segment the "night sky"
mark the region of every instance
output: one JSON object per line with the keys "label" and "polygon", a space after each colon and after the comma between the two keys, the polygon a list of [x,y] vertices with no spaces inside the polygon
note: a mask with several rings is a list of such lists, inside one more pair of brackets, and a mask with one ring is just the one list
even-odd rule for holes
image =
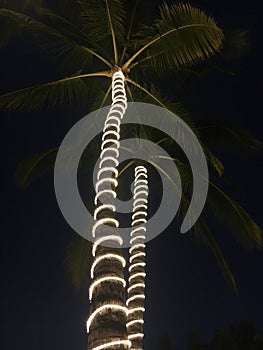
{"label": "night sky", "polygon": [[[2,190],[1,194],[2,210],[1,260],[1,327],[0,348],[11,350],[19,349],[58,350],[86,349],[87,338],[84,325],[88,314],[88,300],[85,288],[79,292],[75,291],[65,271],[64,261],[65,251],[75,234],[62,217],[55,198],[52,173],[43,177],[24,190],[17,189],[14,182],[14,172],[19,161],[60,144],[65,134],[81,116],[72,109],[61,108],[51,111],[44,110],[30,113],[1,113],[2,167],[1,176]],[[157,350],[160,336],[166,334],[171,337],[173,345],[182,350],[186,349],[188,335],[193,331],[200,332],[208,341],[217,330],[224,329],[245,320],[253,321],[258,331],[263,332],[263,303],[262,252],[245,250],[235,240],[228,228],[217,223],[212,224],[214,233],[220,244],[236,278],[239,292],[237,297],[225,281],[212,254],[190,234],[180,235],[176,224],[170,226],[162,235],[147,244],[147,277],[145,325],[145,349]],[[213,74],[193,84],[187,97],[188,108],[197,119],[219,119],[231,121],[238,127],[248,131],[263,140],[262,121],[262,80],[260,76],[262,65],[262,45],[261,8],[255,2],[221,1],[203,1],[191,1],[212,15],[223,28],[240,28],[249,30],[250,46],[248,53],[239,60],[229,65],[236,75]],[[236,153],[232,150],[221,150],[225,158],[226,176],[232,180],[225,187],[253,217],[259,226],[263,228],[262,211],[262,154]],[[57,75],[55,68],[33,49],[31,43],[22,38],[1,49],[1,93],[34,84],[40,78],[47,81]]]}

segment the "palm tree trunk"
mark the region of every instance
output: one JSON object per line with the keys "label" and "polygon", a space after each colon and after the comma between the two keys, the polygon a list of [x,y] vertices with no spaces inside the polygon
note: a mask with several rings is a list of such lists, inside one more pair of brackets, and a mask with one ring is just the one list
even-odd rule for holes
{"label": "palm tree trunk", "polygon": [[148,192],[147,169],[143,166],[137,166],[135,170],[134,195],[132,223],[131,237],[130,241],[131,247],[129,251],[130,253],[129,281],[127,305],[128,307],[128,317],[127,322],[128,338],[132,343],[131,349],[139,350],[143,348],[143,325],[144,302],[145,296],[144,292],[145,284],[145,247],[146,229],[145,225],[147,222],[147,204]]}
{"label": "palm tree trunk", "polygon": [[87,323],[87,330],[89,334],[88,345],[88,350],[100,350],[108,348],[113,349],[127,349],[131,344],[127,336],[127,331],[126,324],[128,311],[125,302],[125,287],[124,272],[125,260],[122,256],[119,249],[122,244],[122,239],[114,230],[119,224],[114,215],[115,210],[114,201],[116,194],[115,189],[118,183],[117,181],[118,173],[117,168],[118,164],[120,123],[127,107],[127,102],[125,90],[125,79],[123,74],[120,70],[116,70],[113,74],[112,79],[112,104],[105,123],[102,139],[100,168],[97,175],[95,203],[96,207],[94,214],[95,223],[93,227],[92,234],[95,239],[92,252],[93,252],[94,260],[91,269],[91,276],[92,280],[89,291],[90,305],[90,314]]}

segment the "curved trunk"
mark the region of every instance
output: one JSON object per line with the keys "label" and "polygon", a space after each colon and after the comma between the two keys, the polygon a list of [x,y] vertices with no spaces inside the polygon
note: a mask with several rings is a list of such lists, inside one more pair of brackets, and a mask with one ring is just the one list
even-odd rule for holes
{"label": "curved trunk", "polygon": [[91,271],[92,282],[89,290],[90,306],[90,314],[87,323],[87,330],[89,333],[88,346],[88,350],[99,350],[108,348],[113,349],[127,349],[131,344],[127,336],[126,320],[127,318],[127,308],[125,304],[125,287],[124,272],[125,260],[122,256],[119,249],[122,244],[122,240],[113,229],[119,225],[118,221],[114,217],[115,208],[114,201],[116,194],[115,189],[118,183],[117,182],[118,173],[117,168],[118,164],[120,123],[127,107],[127,101],[125,91],[124,75],[119,69],[113,74],[112,81],[112,104],[105,123],[102,139],[100,169],[97,175],[96,193],[95,200],[96,209],[94,213],[95,222],[92,232],[95,242],[93,246],[93,253],[94,259]]}
{"label": "curved trunk", "polygon": [[132,224],[131,237],[130,241],[131,247],[129,251],[130,253],[129,281],[127,305],[128,307],[128,317],[127,322],[128,338],[132,343],[131,349],[139,350],[143,348],[143,327],[144,302],[145,296],[144,292],[145,284],[145,255],[145,244],[144,244],[146,236],[147,210],[148,187],[147,174],[147,169],[143,166],[136,166],[135,171],[134,194]]}

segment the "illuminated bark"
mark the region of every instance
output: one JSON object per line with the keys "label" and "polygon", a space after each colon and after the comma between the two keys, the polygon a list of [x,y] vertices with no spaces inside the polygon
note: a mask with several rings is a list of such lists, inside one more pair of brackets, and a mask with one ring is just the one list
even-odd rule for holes
{"label": "illuminated bark", "polygon": [[125,302],[125,290],[126,282],[124,279],[124,273],[125,259],[122,257],[120,248],[122,244],[122,240],[114,230],[119,224],[114,215],[115,210],[114,201],[116,197],[115,189],[118,184],[118,171],[117,171],[119,151],[120,124],[127,107],[127,103],[125,89],[124,75],[120,70],[116,70],[113,74],[112,81],[112,104],[106,119],[103,132],[101,149],[99,170],[97,176],[95,203],[96,207],[94,214],[95,223],[93,227],[92,234],[95,240],[92,251],[94,259],[91,269],[91,276],[92,280],[89,291],[90,305],[90,314],[87,323],[87,330],[89,333],[88,350],[100,350],[108,348],[113,349],[127,349],[131,344],[127,336],[127,331],[126,324],[128,311]]}
{"label": "illuminated bark", "polygon": [[126,303],[128,308],[128,317],[127,321],[128,339],[132,342],[131,349],[139,350],[143,348],[143,322],[144,324],[143,315],[145,310],[144,307],[145,293],[144,295],[146,273],[145,272],[145,245],[147,216],[148,192],[147,169],[143,166],[137,166],[135,169],[135,177],[134,188],[133,205],[132,226],[130,242],[131,246],[130,251],[130,256],[128,298]]}

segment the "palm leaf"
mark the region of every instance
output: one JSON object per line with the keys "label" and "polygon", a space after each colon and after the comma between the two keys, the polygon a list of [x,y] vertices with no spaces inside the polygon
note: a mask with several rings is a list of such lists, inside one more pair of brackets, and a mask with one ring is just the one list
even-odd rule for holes
{"label": "palm leaf", "polygon": [[208,144],[213,145],[230,145],[231,149],[235,147],[242,150],[250,150],[252,151],[260,149],[262,146],[262,142],[251,135],[246,131],[238,129],[234,127],[230,123],[219,120],[212,120],[207,121],[198,121],[196,125],[200,135],[201,139]]}
{"label": "palm leaf", "polygon": [[[18,12],[6,9],[0,9],[0,17],[9,21],[9,25],[17,27],[28,31],[33,37],[35,39],[35,43],[47,54],[54,59],[59,59],[67,57],[69,65],[72,65],[72,70],[75,67],[78,69],[86,66],[88,61],[88,66],[90,65],[90,61],[93,56],[97,58],[111,68],[110,64],[94,50],[88,47],[76,43],[72,38],[76,31],[72,33],[71,38],[67,37],[60,32],[41,22],[31,17]],[[64,34],[65,32],[65,20],[59,18],[59,22],[63,22]],[[54,22],[54,17],[58,21],[58,17],[53,16],[53,24]],[[70,30],[67,27],[67,34]]]}
{"label": "palm leaf", "polygon": [[224,166],[220,159],[217,158],[207,147],[202,144],[202,147],[206,156],[206,157],[209,162],[209,163],[214,169],[220,177],[223,175],[224,171]]}
{"label": "palm leaf", "polygon": [[220,54],[221,54],[223,58],[230,59],[236,59],[240,57],[245,53],[246,53],[249,47],[248,33],[247,31],[239,30],[233,30],[231,31],[226,31],[225,34],[223,42],[223,47]]}
{"label": "palm leaf", "polygon": [[[246,246],[253,247],[253,246],[260,247],[262,246],[262,232],[260,228],[246,211],[237,203],[214,183],[211,181],[209,181],[209,187],[206,205],[208,209],[212,209],[213,213],[217,216],[217,218],[227,225],[232,229],[234,236]],[[192,176],[191,169],[188,164],[182,161],[175,159],[177,167],[179,171],[181,177],[184,181],[184,183],[192,183]],[[184,192],[188,196],[192,194],[188,191]],[[187,201],[187,197],[185,197],[185,201]]]}
{"label": "palm leaf", "polygon": [[[124,35],[124,30],[125,12],[123,2],[119,0],[106,0],[108,1],[100,0],[90,0],[92,1],[79,0],[80,8],[80,13],[82,24],[82,28],[85,32],[91,39],[96,41],[100,46],[106,46],[108,52],[113,52],[113,55],[110,57],[114,57],[116,62],[117,48],[117,43],[123,43]],[[109,42],[112,42],[113,48],[109,46]]]}
{"label": "palm leaf", "polygon": [[207,16],[204,12],[185,4],[176,4],[169,6],[165,3],[160,9],[160,19],[155,22],[152,26],[145,26],[137,34],[137,44],[140,39],[141,48],[127,60],[122,69],[127,69],[140,55],[144,54],[143,59],[147,59],[154,68],[162,71],[166,71],[174,67],[179,67],[201,61],[209,57],[216,52],[220,50],[222,46],[223,34],[222,30],[217,26],[213,19]]}
{"label": "palm leaf", "polygon": [[59,148],[53,148],[44,153],[38,154],[34,156],[24,160],[17,166],[15,173],[15,181],[18,187],[24,188],[31,184],[34,180],[48,173],[53,171],[57,152]]}
{"label": "palm leaf", "polygon": [[32,110],[41,108],[43,106],[51,107],[59,104],[67,106],[77,102],[82,103],[89,95],[89,85],[85,83],[85,78],[92,77],[108,76],[108,72],[96,72],[98,73],[83,74],[79,74],[69,77],[34,87],[27,88],[10,93],[0,96],[0,109],[15,110]]}
{"label": "palm leaf", "polygon": [[207,205],[219,219],[232,228],[233,233],[237,239],[237,241],[241,241],[245,246],[251,247],[255,246],[260,247],[262,246],[262,232],[260,228],[245,210],[235,201],[229,196],[221,190],[218,186],[211,182],[210,183],[209,190],[207,200]]}
{"label": "palm leaf", "polygon": [[[211,250],[215,257],[217,262],[223,273],[226,279],[230,284],[233,289],[237,292],[237,288],[236,284],[235,279],[216,241],[213,237],[208,227],[203,219],[199,218],[195,224],[193,229],[197,238],[205,242],[207,247]],[[183,219],[185,216],[190,203],[190,192],[188,186],[183,186],[182,199],[179,212],[178,211],[177,216]],[[177,166],[180,173],[180,177],[185,181],[183,182],[189,183],[189,170],[185,164],[177,160],[175,160]],[[172,182],[175,191],[179,190],[176,184],[169,175],[163,169],[159,167],[159,170],[165,175],[168,180]],[[153,165],[158,168],[158,165],[154,162],[149,162]]]}
{"label": "palm leaf", "polygon": [[229,266],[226,261],[218,244],[212,235],[208,227],[204,221],[200,218],[199,218],[194,227],[194,232],[197,238],[205,243],[207,247],[211,250],[215,257],[217,262],[225,277],[226,281],[228,281],[230,285],[235,291],[237,294],[238,292],[236,282],[232,272],[231,271]]}
{"label": "palm leaf", "polygon": [[153,103],[158,105],[164,108],[169,110],[179,116],[183,120],[193,129],[195,129],[195,124],[194,122],[185,109],[179,102],[177,103],[161,95],[161,93],[156,89],[154,85],[149,88],[144,85],[143,83],[141,84],[134,80],[127,78],[127,82],[131,84],[131,88],[130,86],[133,101],[138,102]]}
{"label": "palm leaf", "polygon": [[66,253],[65,262],[66,267],[71,281],[76,288],[76,289],[80,289],[83,284],[87,283],[87,279],[89,275],[89,273],[93,258],[92,255],[92,243],[89,241],[79,236],[77,236],[72,242],[69,247]]}

